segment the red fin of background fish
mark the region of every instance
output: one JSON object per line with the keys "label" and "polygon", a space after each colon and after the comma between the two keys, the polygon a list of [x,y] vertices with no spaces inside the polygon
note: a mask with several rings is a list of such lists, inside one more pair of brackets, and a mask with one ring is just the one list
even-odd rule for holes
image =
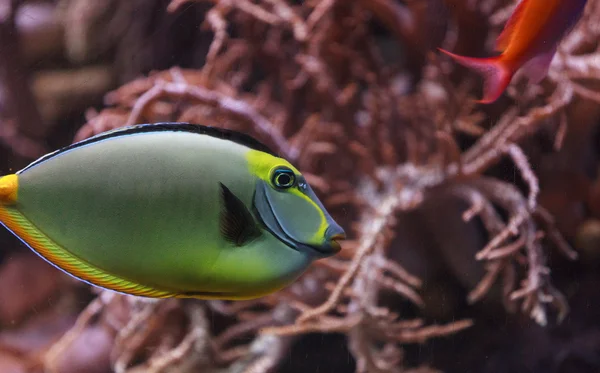
{"label": "red fin of background fish", "polygon": [[544,79],[547,74],[554,56],[556,52],[556,46],[550,50],[544,53],[540,54],[533,58],[529,61],[523,66],[523,72],[528,78],[531,83],[535,84],[539,83]]}
{"label": "red fin of background fish", "polygon": [[438,49],[442,52],[453,58],[457,62],[462,65],[475,71],[484,77],[484,96],[482,100],[476,101],[479,103],[492,103],[498,99],[511,81],[513,75],[513,71],[505,66],[502,62],[501,56],[486,58],[474,58],[457,55],[441,49]]}
{"label": "red fin of background fish", "polygon": [[522,0],[517,6],[514,11],[510,18],[507,22],[502,32],[499,36],[496,42],[496,51],[503,52],[507,48],[511,40],[517,24],[519,20],[522,16],[523,11],[525,8],[525,4],[530,0]]}

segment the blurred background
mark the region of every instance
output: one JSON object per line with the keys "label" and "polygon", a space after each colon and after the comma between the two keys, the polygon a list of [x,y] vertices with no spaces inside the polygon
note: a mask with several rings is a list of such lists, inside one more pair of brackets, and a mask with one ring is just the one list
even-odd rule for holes
{"label": "blurred background", "polygon": [[17,171],[47,152],[110,129],[136,123],[183,121],[234,129],[251,134],[297,166],[350,236],[337,257],[317,262],[294,286],[256,301],[149,300],[94,289],[63,274],[38,257],[6,230],[0,230],[0,373],[277,372],[490,372],[591,373],[600,372],[600,271],[600,184],[598,179],[600,106],[600,0],[589,0],[583,18],[562,42],[546,79],[534,86],[518,75],[503,96],[491,105],[475,105],[483,92],[480,78],[436,52],[438,47],[469,56],[488,56],[517,2],[510,0],[47,0],[0,0],[0,175]]}

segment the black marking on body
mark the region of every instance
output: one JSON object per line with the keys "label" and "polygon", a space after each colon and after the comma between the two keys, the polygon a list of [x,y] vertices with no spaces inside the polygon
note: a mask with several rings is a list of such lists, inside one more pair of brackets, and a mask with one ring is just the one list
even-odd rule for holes
{"label": "black marking on body", "polygon": [[20,171],[20,173],[30,168],[65,152],[90,144],[112,138],[143,133],[174,132],[183,132],[200,135],[205,135],[224,140],[229,141],[278,157],[278,155],[265,145],[251,136],[237,131],[215,127],[201,125],[182,122],[162,122],[164,123],[142,124],[120,128],[99,134],[55,151],[44,156],[35,161]]}
{"label": "black marking on body", "polygon": [[259,237],[261,232],[252,216],[250,212],[239,198],[232,193],[223,183],[219,183],[221,190],[221,195],[223,204],[220,217],[220,231],[225,240],[232,243],[237,246],[242,246]]}

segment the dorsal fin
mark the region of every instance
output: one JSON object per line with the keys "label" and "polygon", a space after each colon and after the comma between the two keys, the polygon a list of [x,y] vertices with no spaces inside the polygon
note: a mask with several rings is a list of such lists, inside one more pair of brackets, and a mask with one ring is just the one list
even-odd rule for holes
{"label": "dorsal fin", "polygon": [[183,122],[162,122],[151,124],[142,124],[124,127],[101,133],[97,135],[73,144],[46,155],[40,158],[17,173],[20,173],[30,168],[62,153],[83,146],[111,138],[143,133],[158,132],[185,132],[194,134],[205,135],[225,140],[234,142],[252,149],[267,153],[277,157],[278,155],[265,145],[259,141],[248,135],[241,132],[221,128]]}
{"label": "dorsal fin", "polygon": [[508,47],[515,31],[518,22],[521,18],[526,5],[529,0],[521,0],[515,9],[513,13],[507,22],[502,32],[499,36],[496,42],[496,51],[502,52]]}

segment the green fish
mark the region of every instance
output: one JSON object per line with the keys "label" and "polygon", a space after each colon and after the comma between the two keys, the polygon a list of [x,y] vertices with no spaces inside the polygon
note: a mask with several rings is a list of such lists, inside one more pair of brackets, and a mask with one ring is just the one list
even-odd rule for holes
{"label": "green fish", "polygon": [[122,293],[155,298],[186,297],[235,300],[256,298],[279,290],[297,279],[314,260],[334,255],[341,249],[337,241],[345,238],[344,230],[333,220],[299,171],[252,137],[234,131],[186,123],[158,123],[127,127],[103,133],[44,156],[17,173],[0,178],[0,222],[40,256],[63,271],[87,283]]}

